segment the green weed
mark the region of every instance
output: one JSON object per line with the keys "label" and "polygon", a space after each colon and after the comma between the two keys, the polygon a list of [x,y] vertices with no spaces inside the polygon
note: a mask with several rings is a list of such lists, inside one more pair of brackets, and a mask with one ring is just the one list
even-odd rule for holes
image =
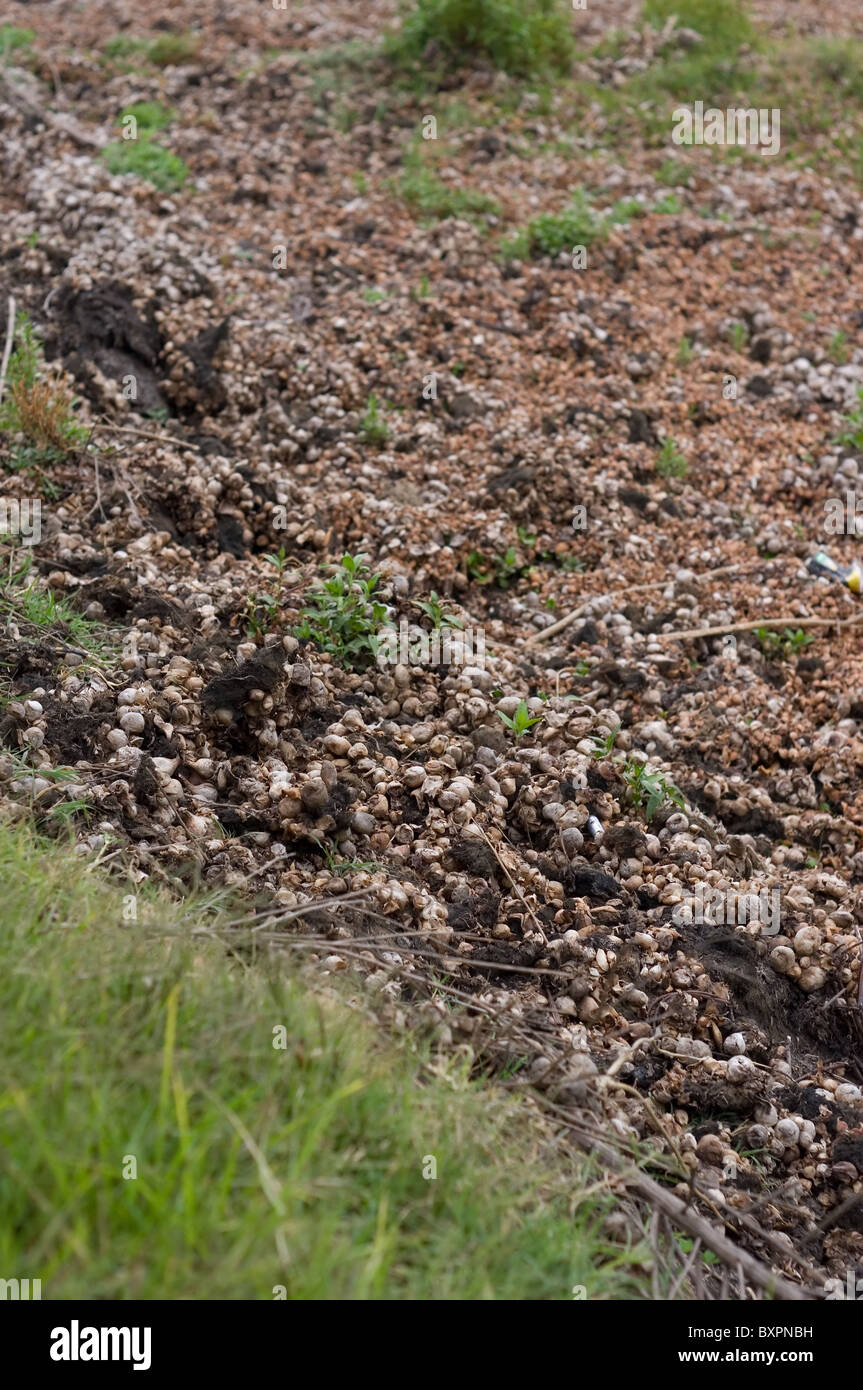
{"label": "green weed", "polygon": [[692,343],[688,337],[684,336],[680,342],[676,356],[676,360],[679,365],[684,367],[690,364],[694,357],[694,353]]}
{"label": "green weed", "polygon": [[795,655],[799,655],[802,650],[815,641],[815,637],[799,629],[784,628],[781,633],[762,627],[756,630],[756,637],[765,655],[769,658],[789,659]]}
{"label": "green weed", "polygon": [[403,172],[395,190],[416,214],[426,219],[443,220],[449,217],[473,219],[483,214],[496,214],[499,210],[497,202],[488,194],[466,186],[455,186],[444,182],[422,157],[418,147],[414,147],[405,158]]}
{"label": "green weed", "polygon": [[86,441],[89,432],[74,416],[75,401],[63,387],[46,375],[41,342],[27,315],[19,315],[16,320],[14,345],[7,368],[6,395],[0,405],[0,430],[24,437],[27,450],[16,458],[19,467],[59,461],[63,455],[77,451]]}
{"label": "green weed", "polygon": [[261,641],[267,633],[272,630],[277,621],[283,602],[282,587],[284,571],[287,564],[287,556],[282,546],[278,553],[264,555],[264,561],[273,567],[275,572],[269,585],[261,592],[248,598],[246,614],[249,637]]}
{"label": "green weed", "polygon": [[509,716],[501,711],[495,711],[511,734],[516,744],[535,725],[542,722],[542,715],[531,717],[525,700],[521,700],[513,716]]}
{"label": "green weed", "polygon": [[685,457],[679,450],[673,438],[669,435],[664,441],[660,452],[656,459],[655,466],[657,473],[664,478],[673,477],[677,478],[684,477],[688,471],[688,463]]}
{"label": "green weed", "polygon": [[634,759],[628,759],[622,771],[623,778],[628,788],[633,805],[637,808],[644,807],[646,821],[651,821],[657,810],[664,804],[671,803],[683,809],[685,805],[683,796],[677,787],[658,772],[649,772],[646,764]]}
{"label": "green weed", "polygon": [[0,29],[0,65],[5,65],[9,62],[9,54],[16,53],[16,62],[19,66],[23,66],[23,61],[31,57],[26,51],[35,39],[36,35],[34,30],[20,27],[9,24],[1,24]]}
{"label": "green weed", "polygon": [[389,436],[389,427],[382,418],[376,396],[372,393],[368,399],[367,408],[360,422],[360,430],[361,436],[366,443],[379,447],[383,446]]}
{"label": "green weed", "polygon": [[832,337],[828,345],[828,355],[833,362],[839,365],[843,365],[847,363],[849,359],[849,352],[847,335],[843,330],[839,330]]}
{"label": "green weed", "polygon": [[441,64],[449,66],[483,58],[504,71],[521,76],[568,69],[574,56],[574,41],[567,11],[561,0],[414,0],[403,9],[402,27],[387,40],[386,49],[391,59],[399,63],[415,64],[425,62],[429,44],[434,44],[441,57]]}
{"label": "green weed", "polygon": [[300,640],[312,640],[324,651],[333,654],[346,666],[353,669],[363,669],[376,658],[379,647],[378,635],[386,617],[386,606],[375,598],[375,590],[381,578],[370,573],[362,557],[346,554],[330,578],[319,588],[309,592],[300,623],[293,631]]}
{"label": "green weed", "polygon": [[148,101],[142,101],[125,108],[118,119],[121,123],[127,117],[134,118],[138,131],[148,134],[164,128],[170,124],[176,115],[176,110],[163,106],[160,102]]}
{"label": "green weed", "polygon": [[414,604],[431,622],[433,630],[440,630],[444,628],[462,629],[463,623],[450,611],[445,599],[441,600],[435,591],[431,591],[428,601],[416,600]]}
{"label": "green weed", "polygon": [[857,386],[856,391],[859,404],[853,408],[843,416],[843,427],[835,437],[834,441],[850,449],[863,450],[863,388]]}
{"label": "green weed", "polygon": [[131,174],[150,183],[163,192],[176,192],[183,186],[189,175],[189,170],[182,158],[146,137],[135,140],[111,142],[102,152],[102,157],[109,171],[116,175]]}
{"label": "green weed", "polygon": [[677,26],[691,28],[700,34],[704,43],[713,54],[734,54],[742,44],[752,42],[755,35],[744,0],[645,0],[643,15],[646,22],[661,30],[671,16],[677,17]]}
{"label": "green weed", "polygon": [[195,58],[200,44],[200,38],[190,33],[170,34],[165,33],[148,45],[146,52],[147,60],[155,66],[164,67],[186,63]]}

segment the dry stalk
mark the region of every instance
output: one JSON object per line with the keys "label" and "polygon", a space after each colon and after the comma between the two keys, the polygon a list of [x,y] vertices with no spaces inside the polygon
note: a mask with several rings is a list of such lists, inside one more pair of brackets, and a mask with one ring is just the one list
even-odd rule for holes
{"label": "dry stalk", "polygon": [[0,364],[0,403],[2,400],[14,336],[16,309],[14,296],[10,294],[8,300],[7,330],[2,360]]}

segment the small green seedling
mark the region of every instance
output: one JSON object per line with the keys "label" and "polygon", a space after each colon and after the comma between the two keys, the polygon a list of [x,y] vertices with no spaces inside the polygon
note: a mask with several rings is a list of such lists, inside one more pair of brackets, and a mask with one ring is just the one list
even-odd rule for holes
{"label": "small green seedling", "polygon": [[508,716],[501,711],[497,711],[498,716],[510,731],[516,743],[528,732],[530,728],[542,721],[542,716],[531,717],[525,700],[521,700],[513,716]]}
{"label": "small green seedling", "polygon": [[510,547],[501,555],[487,556],[476,550],[471,551],[467,558],[466,566],[468,577],[479,585],[493,584],[497,587],[504,589],[508,588],[511,582],[521,577],[527,567],[519,563],[515,547]]}
{"label": "small green seedling", "polygon": [[781,634],[763,627],[756,630],[756,636],[765,655],[772,658],[780,658],[789,659],[792,655],[797,655],[807,646],[816,640],[812,634],[805,633],[802,629],[793,630],[786,627]]}
{"label": "small green seedling", "polygon": [[603,759],[609,757],[613,749],[617,734],[619,729],[614,729],[603,740],[596,736],[592,736],[596,746],[593,755],[595,759]]}
{"label": "small green seedling", "polygon": [[431,621],[434,630],[439,630],[443,628],[454,628],[461,629],[464,625],[450,610],[445,600],[441,600],[436,592],[432,589],[428,601],[416,601],[415,606]]}
{"label": "small green seedling", "polygon": [[851,449],[863,451],[863,388],[856,387],[859,404],[843,417],[843,427],[833,441]]}
{"label": "small green seedling", "polygon": [[322,842],[313,836],[314,843],[318,845],[330,871],[341,877],[353,872],[365,871],[373,874],[383,866],[376,861],[363,861],[355,857],[348,859],[339,856],[335,847]]}
{"label": "small green seedling", "polygon": [[849,355],[847,335],[842,329],[835,333],[831,339],[827,349],[830,360],[839,365],[845,365],[848,361]]}
{"label": "small green seedling", "polygon": [[683,366],[687,366],[692,362],[694,355],[692,341],[685,335],[681,340],[678,349],[676,359],[678,365]]}
{"label": "small green seedling", "polygon": [[377,399],[374,394],[370,394],[366,411],[361,419],[360,428],[361,435],[366,443],[379,447],[385,443],[389,435],[389,429],[381,415]]}
{"label": "small green seedling", "polygon": [[269,587],[261,593],[248,597],[246,614],[248,625],[248,636],[260,641],[273,627],[282,602],[282,580],[287,561],[285,550],[282,546],[278,553],[264,555],[264,561],[274,567],[275,574]]}
{"label": "small green seedling", "polygon": [[649,822],[661,806],[669,802],[684,810],[685,804],[683,796],[679,789],[659,772],[649,772],[646,765],[630,758],[623,769],[623,777],[628,786],[633,803],[637,807],[644,807],[645,818]]}
{"label": "small green seedling", "polygon": [[679,450],[673,437],[667,436],[655,464],[657,473],[663,477],[684,477],[688,470],[688,464],[686,458]]}

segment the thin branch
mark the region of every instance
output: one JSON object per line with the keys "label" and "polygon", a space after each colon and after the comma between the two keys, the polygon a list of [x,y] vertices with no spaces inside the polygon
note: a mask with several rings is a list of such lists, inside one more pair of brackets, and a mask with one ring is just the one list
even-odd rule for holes
{"label": "thin branch", "polygon": [[[750,1283],[775,1297],[788,1301],[808,1301],[817,1296],[816,1291],[793,1284],[728,1238],[723,1231],[717,1229],[676,1194],[639,1172],[630,1179],[630,1186],[655,1209],[665,1211],[676,1227],[682,1228],[714,1253],[732,1269],[741,1269]],[[579,1147],[595,1154],[616,1173],[620,1167],[620,1156],[607,1143],[591,1139],[563,1108],[545,1100],[544,1104],[566,1123]],[[791,1250],[786,1257],[802,1262]],[[757,1227],[757,1234],[763,1238],[764,1233]],[[725,1220],[732,1213],[724,1213]]]}
{"label": "thin branch", "polygon": [[82,149],[93,150],[101,148],[103,141],[95,135],[85,130],[68,113],[55,114],[33,103],[19,87],[0,71],[0,93],[4,94],[8,100],[36,116],[45,124],[71,140]]}
{"label": "thin branch", "polygon": [[[531,646],[541,643],[563,630],[579,617],[584,615],[595,599],[606,595],[594,595],[580,606],[541,631],[532,634],[525,639],[524,646]],[[637,586],[629,586],[612,592],[611,597],[633,596],[637,594],[667,587],[668,579]],[[694,576],[693,582],[702,582],[708,579],[736,573],[741,567],[737,565],[729,565],[716,568]]]}
{"label": "thin branch", "polygon": [[179,447],[195,449],[199,446],[171,435],[142,430],[137,428],[116,425],[109,421],[102,419],[95,424],[95,429],[106,429],[115,433],[131,435],[153,441],[169,443]]}
{"label": "thin branch", "polygon": [[844,628],[856,625],[863,621],[863,615],[848,619],[834,618],[800,618],[796,615],[778,617],[768,616],[757,620],[710,627],[706,627],[655,634],[660,640],[684,640],[756,630],[763,628],[793,627],[800,628],[824,626]]}
{"label": "thin branch", "polygon": [[8,298],[8,311],[7,332],[2,361],[0,365],[0,401],[2,401],[8,367],[14,336],[16,309],[14,296],[10,294]]}

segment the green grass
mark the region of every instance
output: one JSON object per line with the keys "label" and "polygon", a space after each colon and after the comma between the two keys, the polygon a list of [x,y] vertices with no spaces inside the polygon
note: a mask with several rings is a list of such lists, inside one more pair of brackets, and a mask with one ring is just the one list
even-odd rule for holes
{"label": "green grass", "polygon": [[656,172],[657,181],[669,187],[676,187],[686,181],[686,171],[676,159],[666,159]]}
{"label": "green grass", "polygon": [[859,404],[843,415],[842,428],[833,441],[850,449],[857,450],[863,450],[863,388],[857,387],[856,392]]}
{"label": "green grass", "polygon": [[277,625],[283,606],[282,586],[288,558],[283,545],[277,553],[270,553],[263,556],[264,561],[271,566],[273,571],[263,589],[248,596],[246,606],[247,634],[251,639],[261,640]]}
{"label": "green grass", "polygon": [[677,16],[677,28],[686,27],[696,30],[713,53],[734,53],[743,43],[751,43],[754,37],[753,26],[744,0],[645,0],[643,15],[646,22],[660,30],[671,16]]}
{"label": "green grass", "polygon": [[683,336],[680,341],[676,356],[676,360],[677,364],[684,367],[688,365],[692,362],[694,355],[693,345],[691,340],[688,336]]}
{"label": "green grass", "polygon": [[88,438],[88,430],[79,421],[74,412],[76,402],[60,384],[52,380],[45,370],[42,342],[27,314],[21,313],[16,317],[13,348],[8,361],[5,396],[0,407],[0,433],[23,437],[24,444],[11,448],[9,466],[15,469],[53,463],[80,449]]}
{"label": "green grass", "polygon": [[102,49],[103,53],[111,60],[122,59],[141,55],[147,51],[149,45],[147,40],[128,35],[118,35],[105,42]]}
{"label": "green grass", "polygon": [[[602,107],[607,123],[605,142],[617,151],[631,143],[667,148],[672,125],[671,114],[675,106],[703,99],[705,106],[779,109],[781,113],[781,148],[777,158],[815,167],[827,164],[839,175],[863,184],[863,43],[859,39],[770,34],[754,23],[743,0],[647,0],[642,13],[646,22],[660,28],[671,14],[677,14],[679,24],[698,30],[704,41],[688,50],[670,43],[656,56],[647,69],[617,87],[581,84],[580,96]],[[739,160],[762,162],[758,149],[730,146],[705,149],[697,158],[710,163]],[[673,162],[666,161],[657,177],[673,184]],[[680,171],[692,172],[695,166],[687,163]]]}
{"label": "green grass", "polygon": [[152,40],[123,34],[111,38],[103,44],[102,51],[107,59],[129,70],[142,65],[161,67],[189,62],[196,56],[200,42],[199,37],[189,33],[179,34],[163,34]]}
{"label": "green grass", "polygon": [[86,618],[63,598],[59,598],[49,589],[39,587],[32,576],[32,554],[25,551],[23,563],[13,568],[20,553],[10,549],[7,565],[7,572],[0,580],[0,614],[12,619],[24,630],[21,635],[22,649],[32,634],[29,630],[36,629],[36,640],[52,629],[59,630],[68,642],[87,652],[92,661],[101,662],[108,659],[113,653],[105,641],[100,625]]}
{"label": "green grass", "polygon": [[317,49],[297,51],[294,56],[311,81],[310,97],[316,109],[316,118],[324,119],[346,133],[360,118],[360,102],[363,98],[370,103],[373,97],[377,100],[376,115],[385,110],[385,99],[381,95],[378,71],[380,67],[378,46],[360,40],[351,40]]}
{"label": "green grass", "polygon": [[496,214],[499,210],[497,202],[489,195],[466,185],[454,185],[444,182],[421,154],[419,147],[415,144],[405,157],[402,175],[394,189],[418,217],[431,221],[453,217],[472,220],[483,214]]}
{"label": "green grass", "polygon": [[831,338],[827,350],[830,360],[837,364],[842,365],[846,364],[849,359],[849,351],[847,335],[844,330],[838,330]]}
{"label": "green grass", "polygon": [[501,254],[506,258],[528,259],[544,255],[558,256],[562,251],[573,252],[578,247],[586,248],[608,236],[613,227],[627,225],[630,220],[654,213],[669,215],[682,212],[682,203],[673,195],[667,195],[651,206],[633,198],[620,199],[604,213],[596,209],[589,193],[582,187],[573,191],[567,206],[559,213],[543,213],[534,218],[523,228],[501,243]]}
{"label": "green grass", "polygon": [[[20,27],[9,24],[1,24],[0,29],[0,63],[7,63],[10,54],[18,50],[28,50],[36,36],[34,30]],[[16,55],[16,60],[19,64],[23,55],[20,53]]]}
{"label": "green grass", "polygon": [[327,994],[320,976],[303,975],[283,957],[254,958],[247,940],[241,955],[193,928],[219,926],[211,910],[139,894],[136,920],[131,920],[127,886],[106,886],[80,859],[23,826],[0,828],[3,1093],[0,1099],[0,1259],[5,1277],[41,1277],[43,1299],[262,1299],[392,1299],[561,1299],[582,1284],[591,1300],[649,1296],[640,1249],[611,1248],[599,1232],[604,1197],[583,1193],[595,1174],[566,1150],[530,1104],[490,1083],[468,1080],[468,1061],[431,1065],[432,1037],[409,1032],[396,1050],[360,1009],[345,1006],[351,984],[338,978]]}
{"label": "green grass", "polygon": [[163,34],[147,46],[147,60],[154,65],[162,67],[181,64],[190,61],[196,56],[200,41],[198,37],[189,33],[182,34]]}
{"label": "green grass", "polygon": [[604,36],[592,51],[595,56],[600,57],[617,59],[624,56],[627,36],[625,31],[621,29],[614,29]]}
{"label": "green grass", "polygon": [[515,76],[530,76],[551,72],[565,73],[572,63],[575,47],[569,13],[563,0],[410,0],[405,6],[400,29],[387,38],[386,49],[391,59],[401,64],[427,63],[426,53],[429,43],[436,45],[442,63],[447,66],[482,60]]}
{"label": "green grass", "polygon": [[128,117],[134,117],[138,131],[148,134],[164,128],[169,125],[176,115],[176,111],[157,102],[147,101],[142,101],[125,108],[118,119],[121,123]]}
{"label": "green grass", "polygon": [[163,192],[176,192],[182,187],[189,175],[189,169],[183,160],[174,153],[155,143],[146,137],[142,139],[111,142],[102,152],[102,156],[111,174],[132,174],[150,183]]}

